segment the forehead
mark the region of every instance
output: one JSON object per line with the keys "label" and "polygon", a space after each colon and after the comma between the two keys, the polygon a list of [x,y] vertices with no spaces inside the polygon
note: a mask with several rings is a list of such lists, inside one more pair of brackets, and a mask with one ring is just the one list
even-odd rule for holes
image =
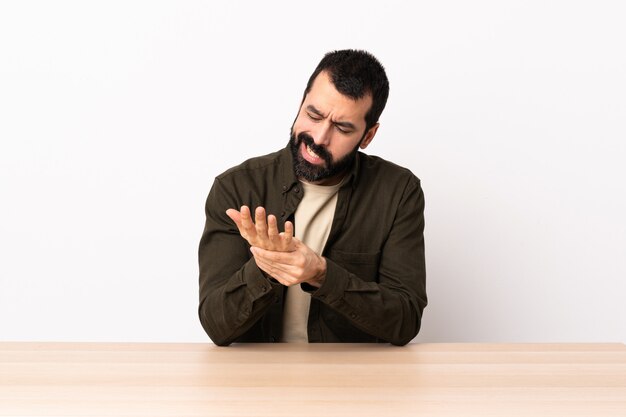
{"label": "forehead", "polygon": [[367,94],[362,98],[355,100],[338,92],[332,82],[328,73],[323,70],[315,79],[311,88],[304,101],[303,109],[308,105],[312,105],[318,110],[326,115],[330,115],[333,119],[340,120],[348,120],[354,123],[361,123],[365,124],[365,116],[369,110],[372,104],[372,99],[371,94]]}

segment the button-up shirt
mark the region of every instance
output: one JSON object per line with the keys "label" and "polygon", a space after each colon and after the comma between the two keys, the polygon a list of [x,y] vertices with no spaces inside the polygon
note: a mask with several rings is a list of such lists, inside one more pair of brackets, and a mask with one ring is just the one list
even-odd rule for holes
{"label": "button-up shirt", "polygon": [[[323,284],[317,289],[303,282],[302,289],[311,293],[308,326],[308,342],[387,342],[403,346],[416,336],[420,328],[423,309],[426,305],[424,246],[424,197],[419,179],[408,170],[380,158],[359,152],[340,189],[330,233],[322,254],[326,259],[327,270]],[[268,214],[276,214],[281,231],[286,220],[293,221],[295,211],[303,196],[303,191],[294,173],[292,156],[288,147],[277,152],[248,160],[216,177],[205,205],[206,222],[199,248],[199,315],[202,326],[214,343],[225,346],[233,342],[275,342],[280,340],[286,287],[264,274],[256,264],[246,240],[241,237],[236,226],[225,213],[228,208],[264,206]]]}

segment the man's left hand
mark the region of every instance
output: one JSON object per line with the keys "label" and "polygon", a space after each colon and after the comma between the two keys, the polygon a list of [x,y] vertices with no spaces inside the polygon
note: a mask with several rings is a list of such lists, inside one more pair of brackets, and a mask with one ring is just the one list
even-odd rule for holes
{"label": "man's left hand", "polygon": [[290,286],[305,282],[316,287],[320,287],[325,278],[326,272],[326,259],[318,255],[311,249],[299,240],[294,237],[295,250],[290,252],[285,252],[269,251],[253,246],[251,250],[253,254],[257,265],[265,272],[285,286]]}

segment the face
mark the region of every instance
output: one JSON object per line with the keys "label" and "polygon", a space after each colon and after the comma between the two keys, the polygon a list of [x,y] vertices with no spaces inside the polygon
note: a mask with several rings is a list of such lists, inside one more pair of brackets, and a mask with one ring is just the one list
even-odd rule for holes
{"label": "face", "polygon": [[355,100],[341,94],[335,88],[326,72],[321,72],[314,81],[302,104],[297,117],[292,128],[290,145],[294,158],[294,169],[299,179],[320,185],[332,185],[338,183],[349,168],[359,148],[365,149],[373,138],[378,128],[378,123],[366,131],[365,116],[372,104],[372,98],[369,94],[359,100]]}

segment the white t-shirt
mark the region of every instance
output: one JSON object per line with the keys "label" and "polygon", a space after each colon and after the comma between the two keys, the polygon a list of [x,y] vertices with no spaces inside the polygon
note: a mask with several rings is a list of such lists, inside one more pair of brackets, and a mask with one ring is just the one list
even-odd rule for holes
{"label": "white t-shirt", "polygon": [[[321,255],[329,235],[337,202],[338,191],[342,183],[330,186],[323,186],[300,182],[304,192],[304,196],[295,213],[295,237],[301,241],[319,255]],[[287,290],[283,316],[283,329],[282,342],[293,342],[308,343],[307,325],[311,296],[302,290],[300,285],[290,286]]]}

